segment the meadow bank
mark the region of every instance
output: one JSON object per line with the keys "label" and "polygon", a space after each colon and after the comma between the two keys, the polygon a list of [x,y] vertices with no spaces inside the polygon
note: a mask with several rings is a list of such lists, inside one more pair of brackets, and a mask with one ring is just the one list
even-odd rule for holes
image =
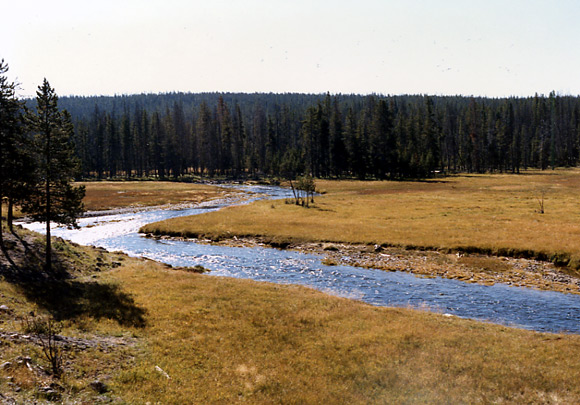
{"label": "meadow bank", "polygon": [[[563,289],[578,290],[577,276],[580,259],[580,170],[576,169],[545,171],[528,171],[518,175],[507,174],[463,175],[423,181],[398,182],[378,181],[339,181],[317,180],[317,190],[324,194],[316,197],[314,206],[307,208],[284,201],[264,201],[246,206],[234,207],[198,216],[173,219],[144,226],[141,231],[148,234],[230,241],[233,237],[255,239],[276,246],[287,246],[319,243],[322,251],[327,243],[375,246],[395,249],[394,253],[409,250],[436,251],[443,254],[438,260],[441,268],[454,266],[458,263],[465,268],[472,267],[480,274],[496,273],[495,281],[502,281],[506,266],[489,256],[501,256],[552,262],[558,268],[551,267],[549,272],[573,277]],[[560,290],[559,287],[542,287],[544,276],[530,274],[527,282],[543,288]],[[397,270],[401,268],[374,262],[375,267]],[[468,260],[462,257],[474,254],[481,258]],[[432,270],[439,275],[444,275],[445,270]],[[495,282],[489,276],[483,282]],[[515,267],[529,267],[526,263]],[[419,271],[427,275],[430,271]],[[478,278],[460,276],[467,279]]]}
{"label": "meadow bank", "polygon": [[[0,285],[0,301],[9,308],[0,314],[0,337],[3,349],[0,355],[0,399],[21,402],[40,400],[129,403],[217,403],[232,402],[263,403],[282,402],[286,403],[483,402],[577,402],[580,398],[580,336],[539,333],[403,308],[379,308],[301,287],[206,276],[183,269],[173,269],[161,264],[56,241],[60,262],[83,263],[86,267],[64,279],[45,278],[41,283],[18,281],[4,275]],[[50,376],[49,367],[28,321],[33,310],[35,317],[50,316],[60,321],[64,376],[59,379]]]}
{"label": "meadow bank", "polygon": [[[174,269],[162,264],[55,240],[54,247],[63,272],[60,276],[46,275],[33,266],[24,266],[16,273],[3,263],[0,285],[0,306],[8,307],[0,312],[0,400],[21,402],[42,400],[129,403],[157,402],[162,403],[390,403],[462,403],[485,402],[524,403],[574,403],[580,401],[580,337],[575,335],[539,333],[403,308],[379,308],[301,287],[206,276],[187,269]],[[340,210],[323,199],[333,197],[353,202],[352,196],[382,196],[411,194],[404,183],[391,184],[404,189],[389,192],[361,192],[359,183],[332,182],[324,197],[316,198],[316,207],[309,209],[272,201],[249,205],[248,210],[289,211],[299,216]],[[52,378],[30,322],[30,317],[49,317],[59,321],[63,355],[63,378]],[[42,254],[42,238],[22,230],[16,230],[29,246],[28,254]],[[12,249],[26,250],[23,243],[12,238]],[[342,188],[332,192],[331,185]]]}

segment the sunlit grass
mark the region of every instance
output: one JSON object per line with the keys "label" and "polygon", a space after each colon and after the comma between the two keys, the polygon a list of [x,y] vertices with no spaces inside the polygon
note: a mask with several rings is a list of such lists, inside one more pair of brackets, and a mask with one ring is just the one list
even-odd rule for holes
{"label": "sunlit grass", "polygon": [[215,186],[187,183],[155,181],[144,182],[134,181],[105,181],[101,182],[81,182],[76,184],[86,186],[86,195],[83,201],[87,210],[98,210],[139,206],[151,206],[180,203],[197,203],[211,199],[221,197],[232,192]]}
{"label": "sunlit grass", "polygon": [[[16,219],[21,218],[23,215],[21,211],[19,206],[14,206],[13,209],[13,218]],[[8,204],[4,202],[2,204],[2,216],[4,220],[6,219],[8,211]]]}
{"label": "sunlit grass", "polygon": [[[236,191],[228,190],[214,186],[199,184],[158,181],[102,181],[100,182],[78,182],[74,185],[83,185],[86,189],[86,194],[83,200],[86,210],[94,211],[121,208],[157,206],[168,204],[177,204],[181,203],[194,204],[234,194]],[[21,218],[23,215],[19,207],[14,206],[14,218]],[[5,218],[7,211],[7,205],[3,204],[2,214]]]}
{"label": "sunlit grass", "polygon": [[[111,277],[120,281],[140,305],[147,309],[147,328],[137,333],[147,341],[147,350],[133,368],[123,371],[115,380],[115,388],[128,402],[157,401],[164,403],[204,403],[245,401],[251,403],[294,403],[499,402],[532,402],[553,401],[574,402],[580,398],[580,387],[575,383],[580,376],[580,338],[576,336],[542,334],[405,309],[378,308],[358,302],[329,296],[306,288],[213,277],[153,268],[144,263],[114,271]],[[170,378],[166,377],[154,367],[159,366]]]}
{"label": "sunlit grass", "polygon": [[[198,216],[177,218],[149,225],[143,228],[144,232],[189,236],[207,236],[216,238],[233,236],[262,236],[275,239],[379,244],[482,252],[486,253],[529,256],[571,262],[572,268],[580,265],[580,170],[530,171],[520,175],[467,175],[422,182],[395,182],[317,181],[317,187],[326,194],[317,197],[314,208],[307,209],[281,201],[256,203],[248,206],[236,207]],[[543,197],[545,214],[539,213],[539,201]]]}
{"label": "sunlit grass", "polygon": [[[544,334],[402,308],[382,308],[331,296],[306,288],[208,276],[170,269],[158,263],[108,254],[59,242],[54,246],[75,268],[84,265],[75,278],[52,286],[44,293],[0,279],[0,302],[9,305],[10,312],[0,313],[0,331],[22,331],[21,319],[31,314],[57,313],[64,325],[63,334],[90,339],[113,337],[125,339],[134,343],[106,350],[67,351],[63,398],[91,403],[98,397],[88,384],[98,378],[107,381],[108,390],[104,396],[121,403],[419,403],[580,403],[580,337],[575,335]],[[325,195],[316,198],[315,208],[308,209],[271,201],[200,217],[202,233],[220,236],[251,234],[290,239],[390,243],[451,247],[453,240],[471,237],[463,246],[503,243],[512,248],[518,244],[519,234],[510,236],[497,225],[511,226],[514,221],[538,234],[537,239],[522,237],[523,242],[540,249],[548,249],[551,238],[573,249],[572,224],[579,214],[575,205],[580,172],[575,170],[512,176],[477,176],[449,178],[442,182],[318,182]],[[25,367],[0,369],[0,392],[14,395],[7,376],[26,392],[20,396],[30,402],[40,399],[34,389],[42,382]],[[40,349],[32,344],[0,341],[0,364],[23,355],[44,366]],[[492,258],[461,258],[486,271],[502,271],[502,265]],[[550,188],[545,198],[545,215],[536,213],[535,189]],[[430,217],[441,227],[447,220],[457,224],[444,231],[431,224]],[[100,272],[89,273],[100,263],[106,264]],[[548,229],[556,234],[543,234],[537,229]],[[122,264],[110,271],[114,261]]]}
{"label": "sunlit grass", "polygon": [[[118,339],[128,345],[65,351],[66,369],[63,381],[62,400],[92,402],[98,397],[89,384],[97,379],[107,383],[105,397],[121,403],[349,403],[489,403],[496,402],[519,403],[550,402],[575,403],[580,400],[580,337],[575,335],[543,334],[403,308],[381,308],[342,298],[334,297],[300,286],[279,285],[203,275],[171,269],[161,264],[146,260],[103,256],[103,252],[89,253],[82,250],[93,263],[120,261],[121,267],[70,280],[71,291],[61,290],[62,308],[39,297],[26,287],[0,280],[0,298],[10,306],[10,313],[0,313],[0,331],[22,331],[22,320],[33,310],[38,316],[48,312],[60,314],[64,335],[92,339]],[[15,396],[9,380],[21,387],[20,399],[39,400],[37,385],[51,383],[41,381],[23,365],[0,369],[0,391]],[[33,366],[46,366],[39,347],[29,343],[2,342],[0,360],[15,363],[17,356],[31,356]],[[74,256],[75,246],[61,250]]]}

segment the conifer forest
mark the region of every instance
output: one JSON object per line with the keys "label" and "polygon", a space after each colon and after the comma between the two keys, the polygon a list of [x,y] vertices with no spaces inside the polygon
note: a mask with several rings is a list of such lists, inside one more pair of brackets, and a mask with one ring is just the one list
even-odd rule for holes
{"label": "conifer forest", "polygon": [[547,96],[496,99],[455,96],[415,96],[203,93],[199,94],[170,93],[106,97],[63,97],[59,104],[71,114],[75,130],[75,150],[82,163],[82,178],[183,178],[194,175],[198,176],[236,178],[252,176],[271,176],[292,177],[303,173],[328,178],[391,179],[431,177],[440,173],[469,172],[517,172],[525,168],[548,168],[577,165],[579,156],[580,118],[580,97],[558,96],[553,92]]}

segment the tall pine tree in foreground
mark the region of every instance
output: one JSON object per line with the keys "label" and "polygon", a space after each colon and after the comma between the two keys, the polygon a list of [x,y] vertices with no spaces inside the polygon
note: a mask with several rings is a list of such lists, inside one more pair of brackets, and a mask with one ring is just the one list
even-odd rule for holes
{"label": "tall pine tree in foreground", "polygon": [[14,151],[15,139],[17,132],[19,104],[15,97],[15,87],[14,83],[9,82],[5,75],[8,70],[8,65],[1,59],[0,66],[0,244],[3,244],[2,229],[2,209],[4,200],[8,195],[9,186],[13,179],[14,173],[11,168],[11,156]]}
{"label": "tall pine tree in foreground", "polygon": [[[0,63],[0,201],[8,206],[6,216],[9,230],[12,232],[13,206],[27,198],[35,179],[34,172],[34,163],[32,159],[30,145],[24,129],[22,113],[23,103],[15,96],[16,84],[8,80],[6,76],[8,66],[3,59]],[[3,218],[2,204],[0,206],[0,226]],[[2,242],[2,235],[0,231],[0,245]]]}
{"label": "tall pine tree in foreground", "polygon": [[73,128],[70,115],[65,111],[60,111],[57,105],[58,97],[45,78],[43,83],[38,89],[36,99],[37,103],[36,112],[27,111],[27,120],[29,128],[34,137],[34,142],[37,153],[37,186],[28,201],[24,202],[23,211],[31,215],[34,220],[46,222],[46,260],[45,265],[46,271],[52,271],[51,242],[50,226],[51,222],[69,226],[76,226],[76,219],[82,212],[84,208],[82,202],[85,192],[84,187],[75,187],[72,183],[80,168],[79,159],[74,155],[73,134]]}

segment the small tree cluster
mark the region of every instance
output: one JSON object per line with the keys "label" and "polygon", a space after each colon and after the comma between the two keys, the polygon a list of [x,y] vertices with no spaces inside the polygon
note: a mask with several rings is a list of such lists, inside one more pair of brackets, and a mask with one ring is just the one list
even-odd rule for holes
{"label": "small tree cluster", "polygon": [[295,183],[290,179],[290,183],[292,190],[295,204],[308,207],[310,203],[314,203],[314,195],[316,191],[316,187],[315,182],[313,177],[309,175],[305,175],[297,178]]}

